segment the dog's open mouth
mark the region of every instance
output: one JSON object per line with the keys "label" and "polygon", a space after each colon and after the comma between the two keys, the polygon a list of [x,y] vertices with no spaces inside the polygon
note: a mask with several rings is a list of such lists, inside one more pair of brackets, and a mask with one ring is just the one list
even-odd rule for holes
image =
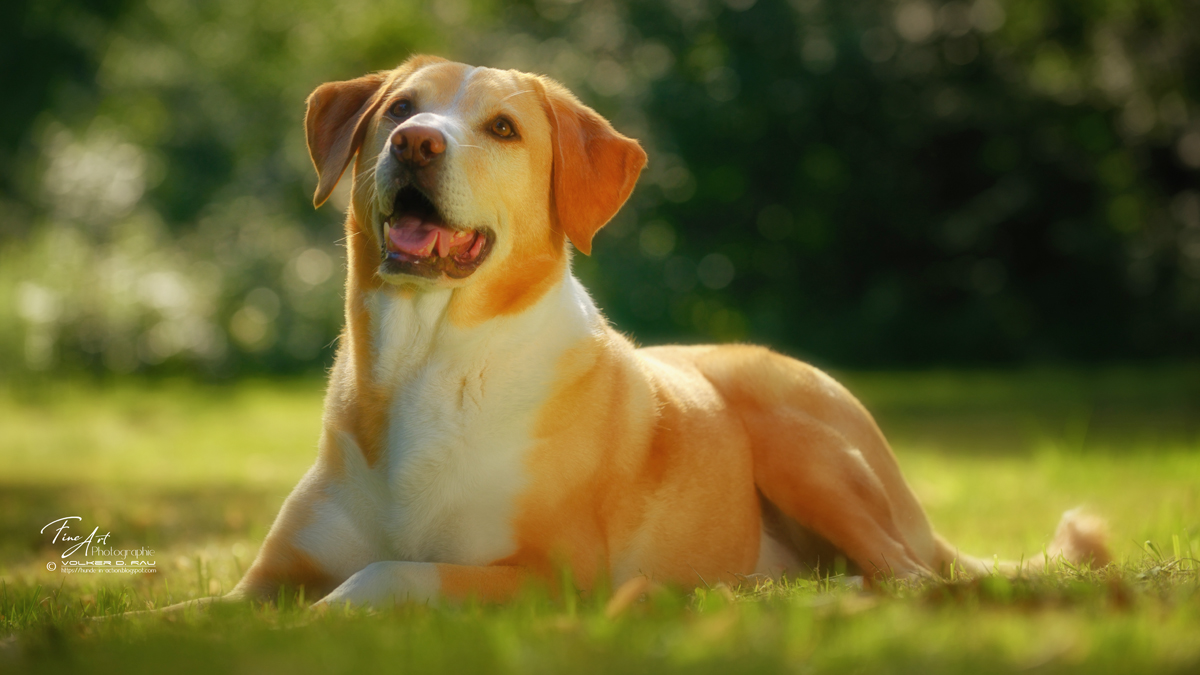
{"label": "dog's open mouth", "polygon": [[477,269],[490,251],[494,238],[490,230],[462,230],[447,224],[435,206],[426,195],[413,186],[406,186],[397,192],[392,214],[385,220],[382,271],[393,274],[407,274],[433,278],[443,275],[455,279],[465,278]]}

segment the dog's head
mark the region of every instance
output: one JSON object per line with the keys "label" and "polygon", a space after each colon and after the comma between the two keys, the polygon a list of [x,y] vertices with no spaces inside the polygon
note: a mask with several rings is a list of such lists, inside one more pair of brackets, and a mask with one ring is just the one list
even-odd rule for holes
{"label": "dog's head", "polygon": [[328,198],[348,165],[355,159],[351,206],[353,222],[377,253],[377,278],[401,288],[463,287],[491,280],[528,285],[528,268],[566,263],[565,238],[583,253],[589,253],[593,236],[615,214],[628,197],[647,158],[638,143],[616,132],[609,123],[554,81],[529,74],[468,66],[422,55],[410,59],[394,70],[322,85],[309,97],[306,121],[308,148],[320,179],[313,202],[318,206]]}

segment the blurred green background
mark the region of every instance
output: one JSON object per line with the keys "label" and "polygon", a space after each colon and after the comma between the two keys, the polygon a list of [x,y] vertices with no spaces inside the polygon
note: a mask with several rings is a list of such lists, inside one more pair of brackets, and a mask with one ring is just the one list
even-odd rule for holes
{"label": "blurred green background", "polygon": [[341,317],[343,191],[320,212],[310,208],[315,178],[303,143],[304,99],[319,83],[392,67],[413,52],[431,52],[479,64],[547,73],[563,82],[648,149],[651,161],[630,203],[598,238],[593,258],[576,257],[577,272],[618,327],[643,341],[753,340],[834,368],[872,368],[1192,359],[1200,352],[1200,3],[1157,0],[893,0],[441,1],[187,0],[15,0],[0,23],[0,375],[48,372],[185,373],[208,377],[321,370],[329,364]]}

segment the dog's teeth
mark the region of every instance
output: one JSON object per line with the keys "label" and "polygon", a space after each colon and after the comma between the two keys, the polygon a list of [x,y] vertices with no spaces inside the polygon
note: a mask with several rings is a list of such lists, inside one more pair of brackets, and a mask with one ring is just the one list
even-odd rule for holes
{"label": "dog's teeth", "polygon": [[475,260],[479,255],[486,240],[482,233],[476,233],[474,242],[471,247],[467,252],[466,259],[469,260]]}

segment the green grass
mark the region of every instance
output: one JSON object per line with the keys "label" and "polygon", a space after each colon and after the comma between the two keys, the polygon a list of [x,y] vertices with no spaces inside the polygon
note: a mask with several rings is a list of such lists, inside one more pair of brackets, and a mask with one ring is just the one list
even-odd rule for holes
{"label": "green grass", "polygon": [[[666,591],[649,598],[615,620],[604,618],[604,594],[550,598],[534,593],[506,606],[404,607],[375,614],[342,610],[315,617],[287,599],[278,607],[226,607],[210,612],[91,621],[91,617],[227,591],[250,562],[281,501],[315,456],[323,382],[254,382],[222,386],[177,382],[120,381],[116,385],[58,381],[0,387],[0,672],[67,672],[107,662],[129,672],[360,672],[371,668],[419,672],[844,672],[1193,672],[1200,667],[1200,564],[1200,473],[1200,368],[1186,367],[1087,371],[949,372],[846,375],[844,379],[875,413],[937,529],[968,552],[1012,558],[1040,553],[1062,510],[1085,503],[1109,519],[1117,563],[1103,571],[1063,570],[1047,578],[1010,581],[993,578],[911,586],[893,583],[865,593],[834,578],[739,590]],[[69,514],[111,533],[113,547],[153,547],[158,573],[144,575],[65,574],[44,568],[62,549],[37,532],[45,523]]]}

